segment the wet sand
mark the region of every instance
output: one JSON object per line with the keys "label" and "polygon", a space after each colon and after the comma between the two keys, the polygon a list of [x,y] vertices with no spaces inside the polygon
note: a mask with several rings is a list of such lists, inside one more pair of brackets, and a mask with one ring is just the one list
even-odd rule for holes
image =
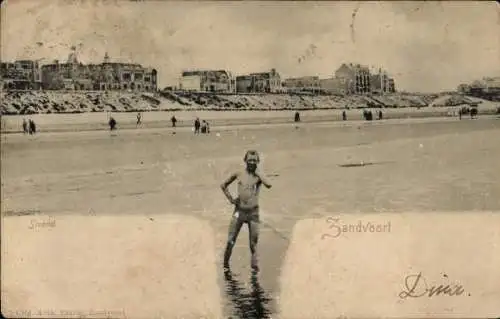
{"label": "wet sand", "polygon": [[217,267],[213,232],[209,222],[183,215],[167,214],[153,216],[129,215],[118,219],[114,216],[90,212],[86,215],[28,216],[2,219],[2,232],[8,235],[2,238],[2,314],[9,318],[159,318],[177,318],[195,319],[205,317],[222,318],[221,297],[217,281]]}
{"label": "wet sand", "polygon": [[[341,123],[318,125],[303,122],[297,130],[293,125],[273,125],[250,128],[236,126],[214,131],[209,135],[195,135],[187,129],[178,131],[174,136],[171,129],[117,131],[113,132],[50,133],[31,136],[16,134],[2,136],[2,211],[5,216],[26,212],[57,215],[87,214],[90,209],[96,213],[110,216],[173,214],[188,215],[208,220],[214,228],[217,258],[220,262],[232,208],[225,200],[218,186],[232,171],[242,166],[242,155],[251,147],[262,152],[262,170],[268,174],[274,185],[272,190],[262,190],[261,213],[263,222],[260,241],[261,263],[258,285],[250,278],[247,228],[242,230],[233,254],[233,277],[225,279],[221,270],[218,278],[225,301],[225,312],[243,318],[257,308],[261,314],[275,312],[281,266],[288,247],[292,229],[296,222],[304,218],[325,216],[330,212],[359,212],[368,213],[425,210],[429,211],[500,210],[500,172],[497,168],[500,155],[500,120],[493,118],[481,118],[477,120],[439,120],[363,122],[347,125]],[[372,165],[358,166],[361,162]]]}

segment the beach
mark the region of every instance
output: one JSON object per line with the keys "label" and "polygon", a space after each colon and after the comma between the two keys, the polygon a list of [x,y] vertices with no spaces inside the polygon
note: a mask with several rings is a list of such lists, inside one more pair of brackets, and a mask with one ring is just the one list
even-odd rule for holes
{"label": "beach", "polygon": [[[209,222],[214,231],[216,260],[220,261],[232,208],[221,193],[219,185],[232,172],[242,167],[242,156],[247,149],[256,149],[262,153],[262,170],[270,176],[274,188],[262,191],[261,206],[262,225],[260,242],[261,262],[260,284],[270,300],[261,306],[271,313],[276,311],[275,299],[279,294],[279,279],[281,265],[295,223],[301,219],[325,216],[332,212],[395,213],[406,211],[451,211],[500,210],[500,175],[496,161],[500,154],[500,147],[496,138],[500,132],[500,119],[485,116],[476,120],[440,119],[361,121],[349,123],[301,123],[297,130],[294,125],[229,126],[206,135],[194,135],[188,128],[173,134],[171,129],[96,131],[65,133],[44,133],[37,135],[7,134],[2,137],[2,218],[8,219],[24,214],[59,216],[87,215],[90,210],[98,215],[112,216],[117,222],[128,216],[159,216],[173,214],[189,216]],[[233,253],[233,269],[242,285],[249,282],[249,257],[247,230],[243,229]],[[225,313],[242,311],[227,292],[221,271],[217,280],[225,303]]]}

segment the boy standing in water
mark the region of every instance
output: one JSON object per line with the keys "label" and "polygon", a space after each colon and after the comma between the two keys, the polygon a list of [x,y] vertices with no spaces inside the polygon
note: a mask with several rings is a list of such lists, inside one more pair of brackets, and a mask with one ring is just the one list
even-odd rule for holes
{"label": "boy standing in water", "polygon": [[[221,188],[230,203],[235,206],[229,229],[228,240],[224,255],[224,268],[229,270],[229,263],[233,248],[239,233],[244,223],[248,225],[250,241],[251,261],[251,266],[253,270],[258,271],[257,252],[256,252],[259,233],[259,225],[260,221],[259,214],[259,195],[261,184],[268,188],[272,186],[266,179],[257,172],[257,166],[260,160],[259,155],[257,151],[251,150],[246,153],[244,159],[247,168],[244,171],[233,173],[226,181],[222,183]],[[237,180],[238,190],[238,197],[234,199],[228,189],[228,186]]]}

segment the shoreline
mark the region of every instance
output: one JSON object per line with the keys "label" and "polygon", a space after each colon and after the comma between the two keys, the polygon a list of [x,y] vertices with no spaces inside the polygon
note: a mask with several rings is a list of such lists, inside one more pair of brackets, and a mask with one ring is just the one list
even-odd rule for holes
{"label": "shoreline", "polygon": [[[309,124],[318,125],[325,125],[332,124],[349,126],[360,125],[380,125],[411,124],[416,123],[460,121],[458,116],[443,114],[444,112],[429,114],[395,114],[384,116],[382,120],[375,119],[371,121],[364,120],[361,116],[343,121],[341,117],[337,115],[325,116],[317,115],[301,119],[301,122],[295,123],[291,117],[262,118],[226,119],[213,119],[209,121],[210,125],[211,133],[240,127],[245,128],[257,128],[281,126],[301,126]],[[60,123],[43,126],[42,129],[38,128],[36,135],[44,133],[71,133],[109,131],[109,126],[104,123],[74,123],[68,124]],[[142,123],[138,128],[134,122],[126,122],[118,126],[117,132],[122,131],[166,130],[174,132],[178,131],[182,132],[191,131],[193,126],[191,121],[183,121],[174,128],[170,122],[156,120]],[[500,119],[500,115],[490,112],[481,114],[473,120],[489,120]],[[0,134],[11,135],[22,135],[23,131],[20,129],[1,130]],[[463,116],[462,121],[471,120],[470,116]]]}

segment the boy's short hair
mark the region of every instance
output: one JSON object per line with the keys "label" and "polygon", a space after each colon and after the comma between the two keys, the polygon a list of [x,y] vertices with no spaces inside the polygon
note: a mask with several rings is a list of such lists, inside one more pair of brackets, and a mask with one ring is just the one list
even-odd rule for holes
{"label": "boy's short hair", "polygon": [[257,158],[257,162],[260,162],[260,158],[259,153],[255,150],[248,150],[245,155],[244,157],[244,161],[246,162],[249,156],[256,156]]}

